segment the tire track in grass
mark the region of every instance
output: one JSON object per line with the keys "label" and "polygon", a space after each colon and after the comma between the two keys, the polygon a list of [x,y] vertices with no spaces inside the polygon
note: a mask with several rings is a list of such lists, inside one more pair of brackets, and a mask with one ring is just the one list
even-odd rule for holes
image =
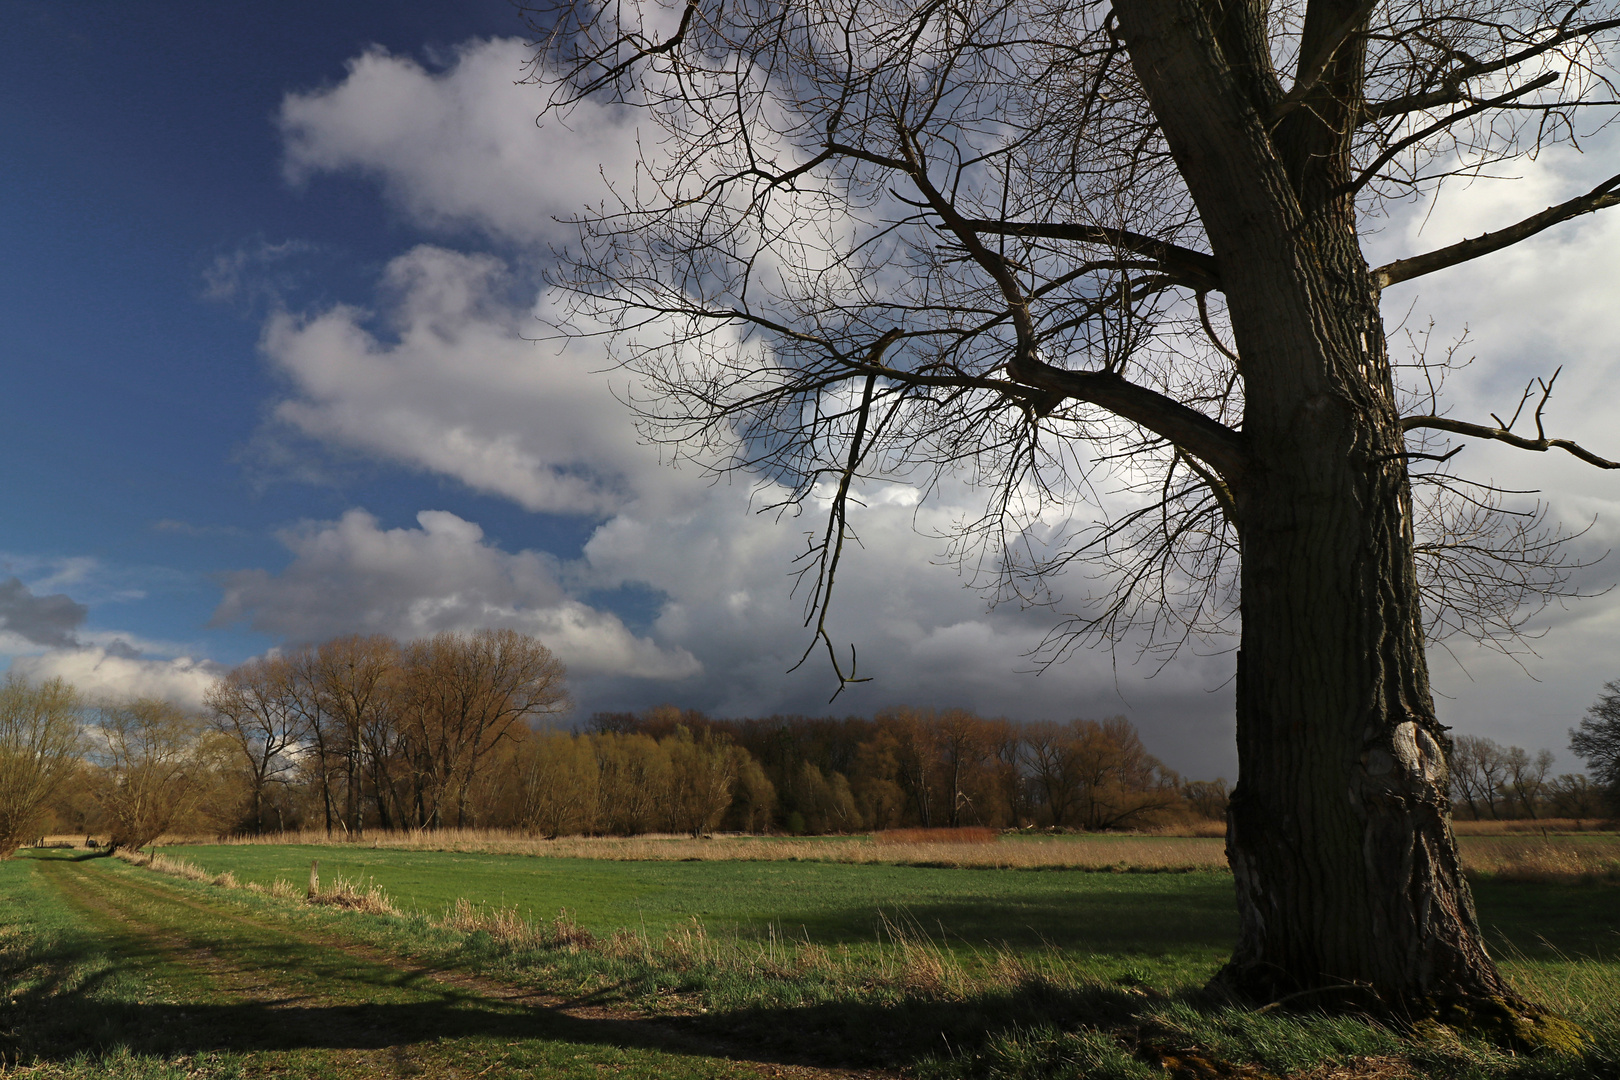
{"label": "tire track in grass", "polygon": [[139,951],[132,960],[192,976],[175,980],[178,991],[202,981],[207,1000],[148,1006],[154,1043],[182,1051],[226,1049],[262,1056],[270,1071],[285,1074],[286,1068],[339,1075],[525,1076],[540,1068],[548,1075],[694,1077],[780,1076],[804,1079],[886,1076],[874,1070],[830,1070],[793,1062],[760,1060],[746,1048],[681,1032],[622,1010],[531,992],[465,973],[412,965],[376,949],[252,918],[240,909],[188,895],[158,878],[137,879],[132,871],[61,859],[39,864],[53,886],[89,920]]}

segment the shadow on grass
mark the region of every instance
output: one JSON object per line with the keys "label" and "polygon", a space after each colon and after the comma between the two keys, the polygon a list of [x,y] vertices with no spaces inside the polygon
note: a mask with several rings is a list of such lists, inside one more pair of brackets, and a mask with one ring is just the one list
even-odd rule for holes
{"label": "shadow on grass", "polygon": [[[1110,1027],[1128,1023],[1145,1002],[1140,990],[1102,986],[1062,991],[1042,984],[962,1001],[908,1001],[896,1004],[833,1003],[807,1006],[756,1008],[645,1020],[612,1015],[594,1005],[612,994],[611,988],[564,1004],[581,1016],[534,1003],[487,998],[430,980],[426,969],[399,973],[392,990],[410,989],[419,1001],[332,1003],[264,986],[261,1000],[237,1002],[128,1000],[128,992],[152,957],[134,949],[109,962],[103,947],[87,938],[63,942],[27,958],[28,987],[0,1006],[0,1061],[66,1061],[83,1052],[102,1053],[123,1048],[138,1054],[178,1055],[216,1051],[373,1050],[415,1046],[447,1040],[546,1041],[818,1067],[903,1067],[928,1058],[973,1051],[1002,1034],[1043,1024],[1070,1028],[1080,1023]],[[12,957],[0,965],[0,977],[12,985],[23,971]]]}

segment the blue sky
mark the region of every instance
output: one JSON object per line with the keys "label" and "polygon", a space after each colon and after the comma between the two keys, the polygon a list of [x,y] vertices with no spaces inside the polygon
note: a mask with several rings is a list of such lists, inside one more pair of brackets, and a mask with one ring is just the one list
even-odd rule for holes
{"label": "blue sky", "polygon": [[[786,577],[801,527],[748,514],[745,491],[664,466],[637,440],[595,356],[525,341],[554,302],[539,283],[549,244],[567,240],[555,222],[629,162],[632,120],[589,111],[569,130],[534,125],[541,92],[521,85],[524,31],[508,2],[62,4],[13,0],[1,44],[0,351],[7,382],[0,396],[0,583],[0,659],[31,675],[63,674],[98,692],[164,693],[192,701],[215,671],[279,645],[350,632],[420,633],[498,623],[538,633],[569,663],[580,712],[672,702],[728,714],[823,710],[831,679],[821,666],[784,674],[807,642]],[[961,705],[1022,718],[1131,714],[1161,757],[1192,775],[1231,773],[1229,655],[1189,655],[1159,676],[1102,653],[1081,654],[1037,678],[1022,672],[1051,615],[985,607],[918,530],[950,519],[949,504],[921,514],[903,498],[871,509],[842,624],[877,680],[840,699],[836,710],[869,713],[892,703]],[[1566,364],[1551,420],[1599,452],[1620,456],[1612,327],[1620,227],[1589,217],[1511,253],[1387,297],[1387,320],[1436,321],[1440,341],[1469,327],[1478,361],[1458,383],[1456,416],[1478,419],[1511,403],[1527,376]],[[1612,662],[1620,601],[1613,595],[1550,613],[1529,672],[1463,646],[1435,662],[1443,718],[1462,729],[1566,755],[1562,733],[1620,667]],[[1393,219],[1373,245],[1398,256],[1517,218],[1615,171],[1612,140],[1524,165],[1517,184],[1478,185],[1437,210]],[[1598,519],[1585,550],[1612,547],[1620,519],[1620,480],[1560,460],[1472,447],[1474,471],[1539,491],[1568,520]],[[1598,589],[1620,576],[1611,560],[1586,577]]]}
{"label": "blue sky", "polygon": [[[138,626],[152,636],[204,643],[230,661],[270,644],[266,637],[204,631],[218,595],[206,575],[280,555],[267,530],[290,518],[342,509],[349,496],[331,488],[265,483],[243,455],[276,382],[256,353],[263,303],[209,301],[206,274],[216,259],[264,242],[308,244],[310,255],[282,282],[291,304],[368,294],[378,266],[405,242],[397,218],[362,185],[333,182],[314,194],[283,181],[274,119],[284,92],[341,78],[344,61],[371,42],[414,51],[512,27],[509,4],[344,4],[143,5],[24,3],[9,6],[0,112],[12,150],[0,162],[8,210],[1,217],[0,308],[10,385],[0,402],[0,433],[9,472],[0,548],[17,556],[45,560],[91,557],[104,562],[102,590],[147,590],[151,599],[92,609],[90,627]],[[412,499],[397,477],[366,476],[362,498],[383,512]]]}

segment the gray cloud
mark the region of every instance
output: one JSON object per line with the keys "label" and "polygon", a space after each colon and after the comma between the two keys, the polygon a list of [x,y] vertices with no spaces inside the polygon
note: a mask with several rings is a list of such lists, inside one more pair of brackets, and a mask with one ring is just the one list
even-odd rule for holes
{"label": "gray cloud", "polygon": [[18,578],[14,576],[0,582],[0,628],[18,636],[33,644],[54,648],[74,647],[79,643],[75,632],[84,622],[88,615],[88,608],[64,594],[37,596]]}
{"label": "gray cloud", "polygon": [[[431,514],[418,529],[385,530],[363,514],[287,534],[295,563],[277,576],[254,570],[233,578],[219,617],[295,637],[373,628],[399,633],[499,619],[572,639],[581,711],[675,702],[723,714],[871,712],[890,704],[961,705],[1019,719],[1130,714],[1160,757],[1193,776],[1232,774],[1231,656],[1185,654],[1157,676],[1129,666],[1130,646],[1077,654],[1038,677],[1016,674],[1051,623],[1050,611],[984,610],[983,598],[935,563],[938,535],[978,506],[967,492],[938,492],[926,507],[868,501],[860,525],[864,549],[845,566],[834,637],[859,643],[862,671],[877,678],[827,705],[831,679],[821,658],[788,675],[808,640],[786,576],[805,526],[749,513],[744,490],[706,487],[697,471],[672,472],[636,442],[624,411],[608,391],[603,358],[522,342],[554,301],[542,292],[530,311],[505,299],[503,266],[487,254],[418,246],[388,268],[383,316],[344,307],[267,322],[264,353],[293,389],[275,408],[275,430],[446,477],[536,511],[590,516],[602,523],[578,562],[496,550],[473,523]],[[612,115],[587,112],[572,129],[534,130],[535,97],[512,79],[524,52],[516,42],[469,43],[442,73],[376,50],[356,59],[341,84],[284,100],[281,116],[288,176],[298,182],[326,172],[367,175],[414,224],[528,246],[557,237],[552,219],[600,196],[598,161],[608,176],[627,176],[628,130]],[[1620,238],[1620,216],[1572,223],[1511,251],[1386,293],[1388,324],[1436,317],[1439,343],[1473,324],[1479,362],[1447,389],[1456,417],[1478,421],[1514,402],[1526,379],[1569,361],[1555,402],[1558,431],[1614,457],[1611,386],[1619,371],[1610,342],[1620,277],[1607,271]],[[1605,677],[1620,622],[1620,593],[1547,613],[1531,679],[1501,656],[1455,645],[1468,673],[1435,652],[1440,717],[1460,730],[1554,751]],[[1409,208],[1370,241],[1375,262],[1424,251],[1517,219],[1595,182],[1585,174],[1613,156],[1548,153],[1499,187],[1479,182],[1439,209]],[[1583,547],[1597,551],[1620,541],[1620,487],[1577,462],[1474,444],[1459,463],[1510,488],[1537,489],[1564,521],[1600,520]],[[649,632],[635,635],[573,597],[636,583],[664,598]],[[676,680],[629,656],[689,656]],[[1609,582],[1607,564],[1581,575],[1597,590]]]}

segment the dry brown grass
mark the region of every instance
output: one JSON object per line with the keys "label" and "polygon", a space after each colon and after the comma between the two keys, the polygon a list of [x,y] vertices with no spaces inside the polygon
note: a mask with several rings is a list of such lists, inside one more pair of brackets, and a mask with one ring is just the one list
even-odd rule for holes
{"label": "dry brown grass", "polygon": [[1208,838],[1225,838],[1226,826],[1224,820],[1199,818],[1191,820],[1157,826],[1140,830],[1145,835]]}
{"label": "dry brown grass", "polygon": [[986,827],[952,827],[948,828],[914,828],[885,830],[874,833],[871,838],[876,844],[987,844],[999,841],[1000,831]]}
{"label": "dry brown grass", "polygon": [[1453,819],[1454,832],[1459,836],[1546,835],[1550,834],[1571,833],[1614,832],[1616,828],[1616,822],[1597,819],[1554,819],[1476,820]]}
{"label": "dry brown grass", "polygon": [[256,883],[243,884],[229,871],[215,875],[186,860],[159,853],[145,854],[120,849],[113,854],[122,861],[166,875],[228,889],[240,888],[286,900],[295,900],[312,904],[331,906],[373,914],[399,915],[399,911],[379,886],[351,880],[338,876],[315,892],[301,892],[292,883],[279,879],[267,888]]}
{"label": "dry brown grass", "polygon": [[[113,853],[116,858],[132,865],[149,869],[155,872],[192,881],[222,884],[216,877],[191,862],[159,853],[145,853],[120,849]],[[235,878],[230,877],[231,887],[235,887]],[[230,875],[219,875],[220,879]]]}
{"label": "dry brown grass", "polygon": [[561,909],[550,923],[522,918],[516,908],[505,908],[473,903],[461,897],[446,913],[438,924],[455,931],[465,933],[485,932],[496,941],[512,949],[536,948],[557,949],[573,952],[596,949],[600,943],[590,931],[574,921],[565,909]]}
{"label": "dry brown grass", "polygon": [[371,914],[396,916],[400,913],[380,886],[346,878],[340,875],[335,877],[330,885],[324,885],[317,891],[306,896],[306,902],[315,905],[331,906]]}
{"label": "dry brown grass", "polygon": [[1500,880],[1548,883],[1589,883],[1601,881],[1620,882],[1620,838],[1551,836],[1535,839],[1503,835],[1496,837],[1469,837],[1461,843],[1464,868],[1472,873],[1490,876]]}

